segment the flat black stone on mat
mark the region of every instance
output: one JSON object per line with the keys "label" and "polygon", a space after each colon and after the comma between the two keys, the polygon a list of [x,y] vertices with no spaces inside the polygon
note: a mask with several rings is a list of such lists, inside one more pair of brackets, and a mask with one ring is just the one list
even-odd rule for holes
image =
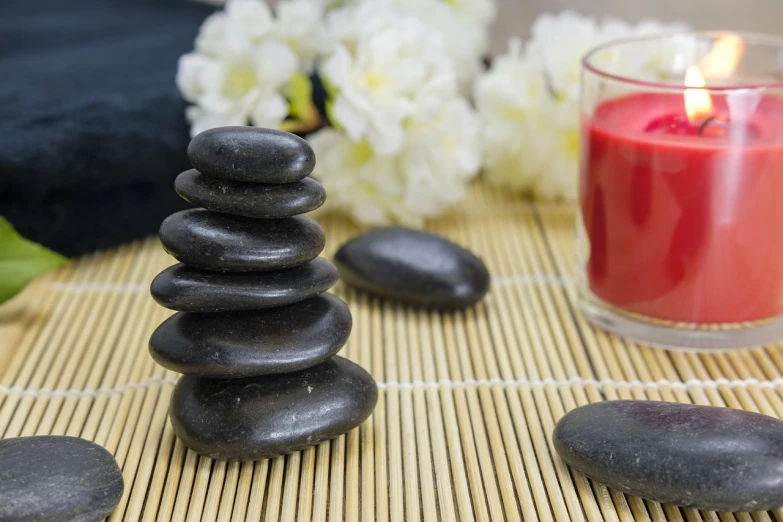
{"label": "flat black stone on mat", "polygon": [[97,522],[111,513],[117,505],[122,495],[124,485],[121,471],[113,456],[105,448],[85,439],[62,436],[37,436],[0,440],[0,521],[13,521],[60,522],[64,521]]}
{"label": "flat black stone on mat", "polygon": [[568,413],[557,424],[553,438],[556,451],[570,466],[601,483],[632,495],[665,503],[711,511],[764,511],[783,506],[783,421],[756,413],[717,407],[646,401],[608,401],[580,407]]}
{"label": "flat black stone on mat", "polygon": [[165,249],[179,261],[193,267],[209,270],[229,272],[263,271],[294,267],[310,261],[318,256],[325,246],[325,235],[320,226],[310,219],[302,216],[271,220],[263,220],[217,213],[201,209],[190,209],[173,214],[165,219],[160,228],[160,239]]}
{"label": "flat black stone on mat", "polygon": [[244,379],[212,379],[189,375],[183,376],[176,385],[171,398],[170,418],[175,433],[187,447],[203,455],[220,460],[258,460],[291,453],[336,437],[358,426],[372,413],[378,398],[377,386],[371,377],[363,368],[336,355],[319,365],[300,372]]}
{"label": "flat black stone on mat", "polygon": [[257,311],[213,313],[177,313],[160,325],[153,334],[149,342],[150,353],[157,363],[176,372],[216,378],[239,378],[298,371],[319,364],[339,351],[346,342],[351,332],[352,318],[347,305],[335,295],[324,294],[291,305]]}
{"label": "flat black stone on mat", "polygon": [[445,309],[463,308],[474,305],[484,297],[490,288],[490,274],[482,260],[473,253],[441,236],[425,231],[401,227],[380,227],[361,233],[340,247],[335,256],[335,262],[344,281],[362,290],[390,299],[422,307]]}
{"label": "flat black stone on mat", "polygon": [[179,263],[163,271],[152,281],[151,292],[154,299],[164,307],[185,312],[222,312],[260,309],[291,304],[322,293],[337,283],[339,277],[336,267],[323,258],[317,258],[309,262],[293,268],[263,272],[225,273],[196,269]]}
{"label": "flat black stone on mat", "polygon": [[288,184],[265,184],[230,181],[205,175],[195,170],[189,170],[180,174],[175,180],[175,189],[182,198],[198,206],[217,212],[249,217],[266,219],[288,217],[303,214],[314,210],[322,206],[326,199],[326,192],[321,184],[310,178]]}

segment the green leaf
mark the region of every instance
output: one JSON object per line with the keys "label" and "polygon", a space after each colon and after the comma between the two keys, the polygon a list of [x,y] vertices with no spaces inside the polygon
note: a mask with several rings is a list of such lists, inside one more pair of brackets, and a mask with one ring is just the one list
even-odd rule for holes
{"label": "green leaf", "polygon": [[18,293],[35,277],[67,262],[66,258],[38,244],[23,238],[6,219],[0,216],[0,304]]}
{"label": "green leaf", "polygon": [[310,117],[314,107],[312,101],[312,84],[309,78],[304,74],[298,71],[291,79],[289,83],[290,113],[294,118],[302,120]]}
{"label": "green leaf", "polygon": [[326,78],[322,76],[319,76],[322,85],[328,96],[328,97],[333,98],[338,94],[338,88],[334,85]]}
{"label": "green leaf", "polygon": [[300,72],[294,75],[289,82],[288,86],[289,118],[282,122],[280,126],[280,130],[296,133],[309,132],[317,128],[321,120],[320,115],[312,100],[312,83],[308,76]]}

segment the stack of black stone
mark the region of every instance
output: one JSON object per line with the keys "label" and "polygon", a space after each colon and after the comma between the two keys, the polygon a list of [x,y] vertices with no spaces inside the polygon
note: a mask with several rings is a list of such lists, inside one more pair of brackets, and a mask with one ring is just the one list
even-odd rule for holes
{"label": "stack of black stone", "polygon": [[335,437],[359,425],[371,414],[377,399],[377,387],[371,376],[358,365],[335,355],[347,341],[353,323],[349,309],[341,299],[325,292],[339,280],[334,265],[318,257],[325,245],[324,231],[313,221],[300,215],[322,206],[326,196],[323,186],[308,177],[315,165],[315,154],[304,140],[284,132],[246,127],[225,127],[201,133],[190,142],[188,156],[195,170],[184,171],[176,180],[176,191],[186,200],[201,207],[173,214],[164,221],[159,232],[164,248],[180,262],[155,277],[150,290],[158,303],[178,312],[158,327],[150,341],[150,351],[157,363],[185,375],[178,381],[171,398],[170,417],[175,433],[190,448],[203,455],[222,460],[255,460],[290,453]]}

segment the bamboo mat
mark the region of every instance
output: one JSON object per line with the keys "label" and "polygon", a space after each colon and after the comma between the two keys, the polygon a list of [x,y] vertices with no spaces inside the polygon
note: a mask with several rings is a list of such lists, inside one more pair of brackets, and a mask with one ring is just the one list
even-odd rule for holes
{"label": "bamboo mat", "polygon": [[[149,280],[172,261],[153,239],[87,257],[38,280],[0,310],[0,435],[67,434],[94,440],[115,454],[126,478],[125,494],[110,520],[143,521],[399,521],[636,520],[783,521],[783,512],[730,515],[684,510],[621,495],[570,471],[555,455],[549,438],[556,420],[576,406],[608,399],[647,399],[727,406],[783,417],[783,350],[779,347],[714,354],[669,352],[631,344],[592,328],[581,318],[576,305],[573,208],[558,205],[536,206],[476,184],[459,213],[432,223],[429,228],[469,247],[483,257],[493,275],[493,289],[480,306],[462,312],[438,314],[392,305],[338,286],[334,291],[349,302],[354,316],[354,332],[342,354],[369,369],[382,389],[374,415],[361,427],[340,438],[291,456],[255,463],[224,463],[197,456],[176,440],[167,421],[167,407],[176,375],[154,364],[145,347],[152,330],[171,313],[154,304],[148,293]],[[328,236],[327,257],[358,230],[342,217],[322,218]]]}

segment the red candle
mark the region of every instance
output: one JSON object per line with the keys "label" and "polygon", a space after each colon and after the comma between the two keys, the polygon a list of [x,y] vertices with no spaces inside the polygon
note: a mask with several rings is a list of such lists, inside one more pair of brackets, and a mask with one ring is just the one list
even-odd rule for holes
{"label": "red candle", "polygon": [[734,323],[770,319],[783,313],[783,99],[764,95],[746,118],[738,118],[725,97],[714,96],[711,116],[695,122],[686,115],[682,94],[644,92],[617,98],[601,103],[585,123],[581,179],[581,212],[590,247],[586,271],[589,290],[598,298],[626,312],[668,321],[692,323]]}

